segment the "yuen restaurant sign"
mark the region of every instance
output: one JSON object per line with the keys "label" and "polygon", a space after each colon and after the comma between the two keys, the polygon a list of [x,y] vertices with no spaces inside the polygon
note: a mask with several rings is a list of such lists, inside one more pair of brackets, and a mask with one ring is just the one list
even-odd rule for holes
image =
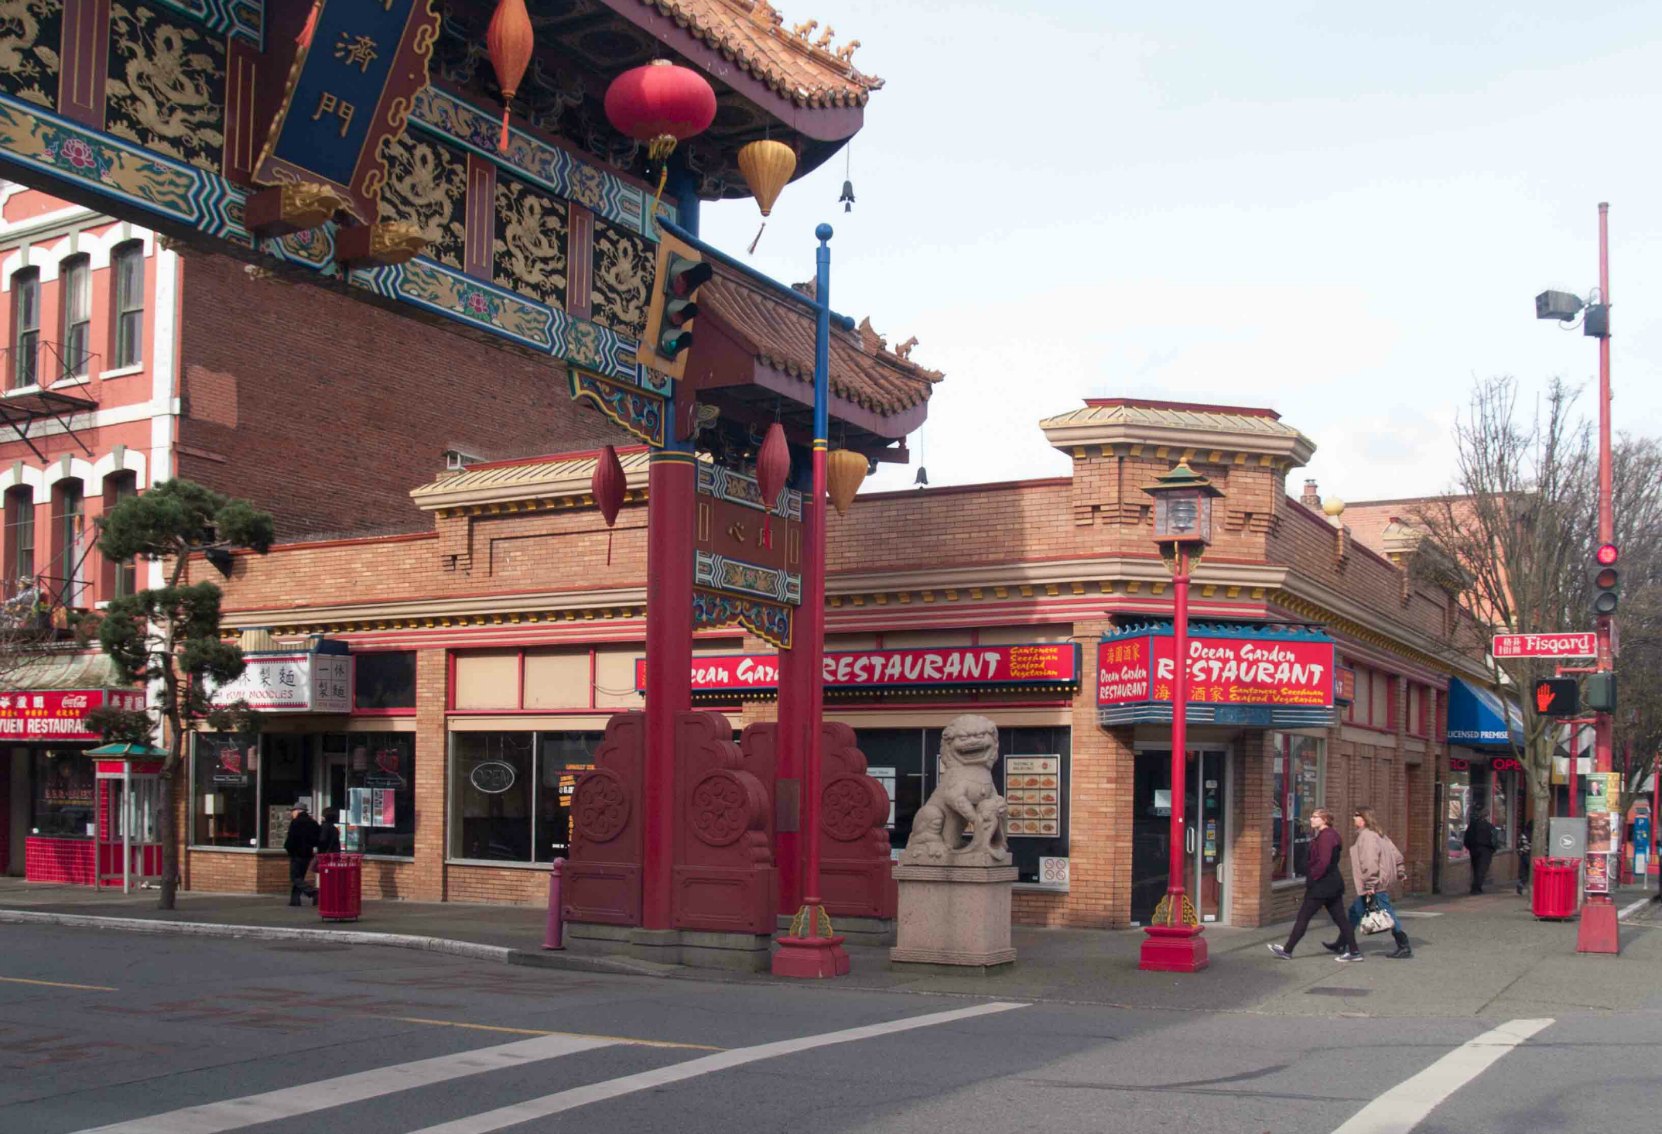
{"label": "yuen restaurant sign", "polygon": [[[822,662],[826,693],[845,694],[955,690],[1021,692],[1071,689],[1078,686],[1082,655],[1077,643],[1036,643],[1026,644],[827,652]],[[776,694],[780,674],[776,655],[744,655],[697,656],[693,659],[692,692],[696,698]],[[645,691],[646,668],[644,659],[636,662],[636,688]]]}
{"label": "yuen restaurant sign", "polygon": [[88,728],[85,718],[91,710],[105,706],[126,710],[142,710],[145,706],[145,693],[138,690],[91,689],[87,690],[0,691],[0,739],[19,741],[97,742],[103,737]]}
{"label": "yuen restaurant sign", "polygon": [[[1194,633],[1189,640],[1187,718],[1192,723],[1259,726],[1303,727],[1327,725],[1333,721],[1336,687],[1334,641],[1314,631],[1268,631],[1255,634]],[[1098,718],[1103,725],[1171,721],[1176,672],[1175,641],[1168,631],[1142,630],[1103,639],[1098,648]]]}

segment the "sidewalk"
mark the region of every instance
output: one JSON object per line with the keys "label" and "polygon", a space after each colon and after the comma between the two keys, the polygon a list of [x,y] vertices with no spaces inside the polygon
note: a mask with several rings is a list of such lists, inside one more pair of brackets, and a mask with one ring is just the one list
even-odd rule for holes
{"label": "sidewalk", "polygon": [[[1645,892],[1633,887],[1614,895],[1618,910],[1639,904],[1622,930],[1622,958],[1575,954],[1576,924],[1539,922],[1530,915],[1526,898],[1507,891],[1477,896],[1407,899],[1399,905],[1416,953],[1411,961],[1387,961],[1390,937],[1364,938],[1365,963],[1337,966],[1317,943],[1332,933],[1315,925],[1291,963],[1275,960],[1263,946],[1286,937],[1287,925],[1251,929],[1207,927],[1212,965],[1200,974],[1145,974],[1136,968],[1141,932],[1015,928],[1018,961],[1011,971],[988,977],[891,969],[882,947],[851,947],[851,976],[829,983],[833,987],[1087,1003],[1162,1010],[1239,1011],[1284,1015],[1458,1016],[1631,1008],[1647,994],[1661,1006],[1662,975],[1662,914]],[[512,964],[717,981],[769,981],[769,975],[719,973],[632,961],[589,958],[541,950],[546,914],[539,908],[366,900],[359,923],[322,923],[313,907],[291,908],[283,897],[180,892],[176,911],[159,912],[152,890],[128,896],[0,879],[0,923],[55,922],[126,930],[379,944],[443,952]]]}

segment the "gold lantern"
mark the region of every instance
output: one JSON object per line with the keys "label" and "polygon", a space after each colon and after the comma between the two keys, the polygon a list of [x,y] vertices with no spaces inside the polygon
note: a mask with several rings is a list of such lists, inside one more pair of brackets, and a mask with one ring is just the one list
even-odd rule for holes
{"label": "gold lantern", "polygon": [[867,474],[868,462],[866,457],[854,451],[841,449],[829,452],[827,463],[827,490],[832,504],[840,516],[845,514]]}
{"label": "gold lantern", "polygon": [[756,199],[764,220],[750,249],[753,253],[774,203],[796,170],[797,158],[791,147],[781,142],[765,139],[752,142],[741,148],[737,156],[738,165],[747,185]]}

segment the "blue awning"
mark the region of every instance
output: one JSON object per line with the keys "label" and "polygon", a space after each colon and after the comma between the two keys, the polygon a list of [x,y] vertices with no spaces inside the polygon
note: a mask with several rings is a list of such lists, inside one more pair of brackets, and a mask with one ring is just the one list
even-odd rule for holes
{"label": "blue awning", "polygon": [[1450,682],[1447,722],[1447,738],[1452,743],[1481,747],[1486,746],[1509,747],[1513,740],[1523,743],[1523,723],[1521,713],[1515,704],[1503,701],[1495,692],[1455,678]]}

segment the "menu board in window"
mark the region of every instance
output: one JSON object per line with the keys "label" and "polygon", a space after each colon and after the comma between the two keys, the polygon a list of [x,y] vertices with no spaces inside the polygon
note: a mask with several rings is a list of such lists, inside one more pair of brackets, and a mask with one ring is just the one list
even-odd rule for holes
{"label": "menu board in window", "polygon": [[1008,819],[1007,830],[1011,837],[1053,838],[1060,834],[1061,814],[1061,756],[1039,756],[1005,757],[1006,800]]}

